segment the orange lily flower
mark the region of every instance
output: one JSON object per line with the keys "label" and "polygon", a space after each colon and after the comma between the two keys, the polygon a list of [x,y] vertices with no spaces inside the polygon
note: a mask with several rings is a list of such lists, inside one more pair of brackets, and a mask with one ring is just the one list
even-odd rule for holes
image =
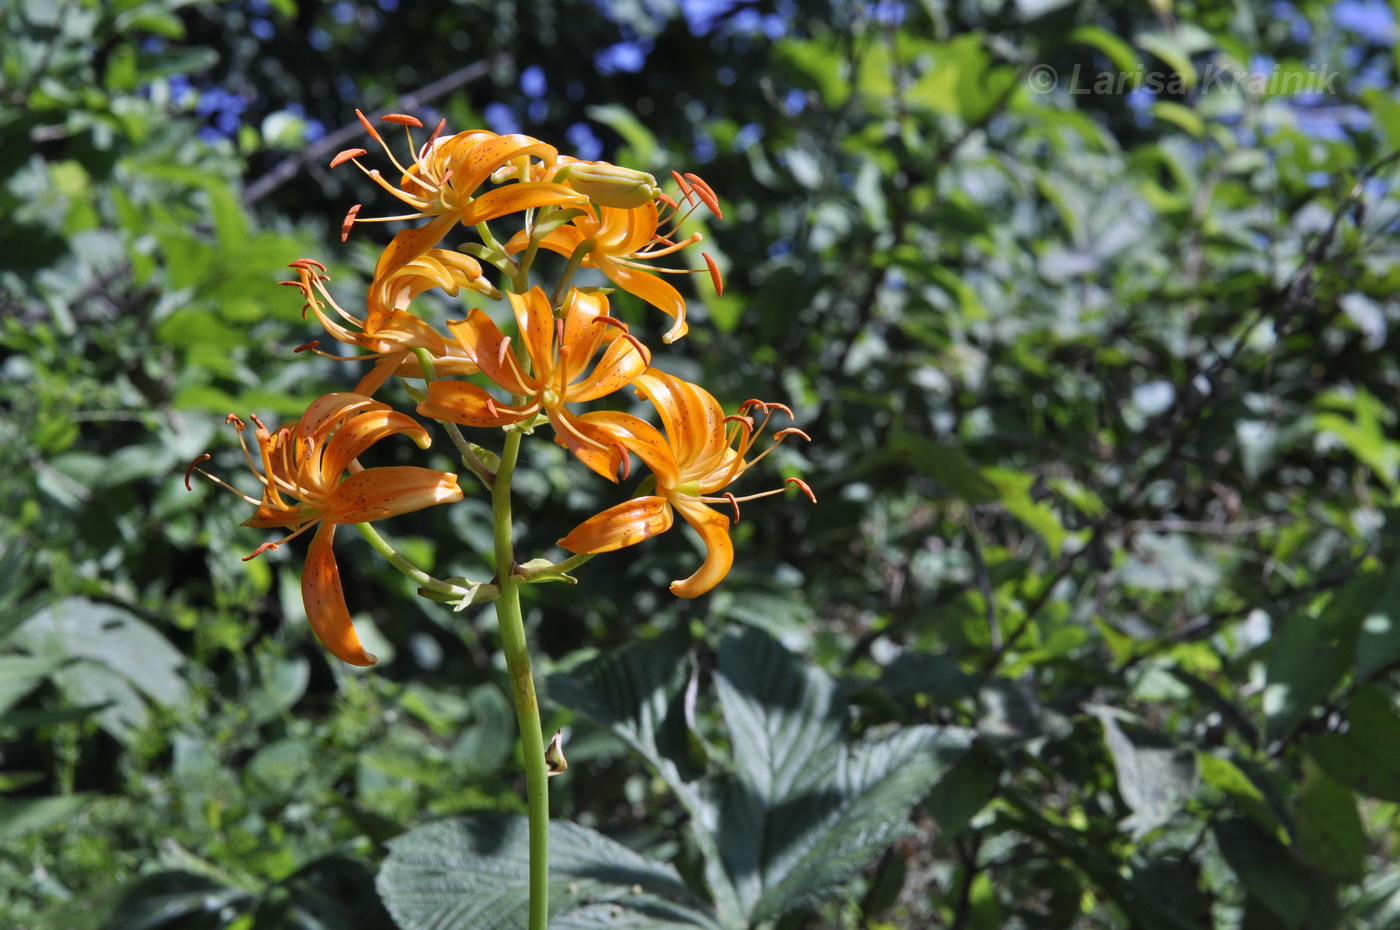
{"label": "orange lily flower", "polygon": [[[708,592],[728,574],[734,560],[729,517],[707,505],[728,503],[734,510],[734,523],[739,519],[738,503],[782,492],[781,488],[738,498],[723,490],[788,436],[809,437],[793,427],[775,432],[773,444],[752,459],[746,457],[775,410],[792,416],[786,406],[747,400],[736,416],[726,417],[715,398],[698,386],[651,368],[634,380],[640,394],[651,400],[662,420],[666,436],[647,423],[625,414],[597,414],[599,419],[626,448],[635,453],[654,471],[655,493],[628,500],[591,517],[557,542],[562,549],[579,554],[597,554],[629,546],[668,530],[674,523],[674,509],[698,532],[708,551],[702,566],[687,579],[672,582],[669,589],[680,597],[692,598]],[[815,503],[813,491],[799,478],[787,478],[785,484],[797,486]],[[756,426],[749,410],[761,411],[764,419]]]}
{"label": "orange lily flower", "polygon": [[[714,192],[695,175],[675,175],[689,208],[683,213],[675,202],[664,195],[635,207],[616,207],[590,203],[579,216],[543,236],[539,245],[569,258],[582,250],[582,267],[599,269],[617,286],[665,312],[676,321],[662,339],[668,344],[688,332],[685,302],[678,291],[657,273],[691,273],[690,269],[654,268],[645,263],[676,252],[704,238],[699,232],[677,242],[670,237],[701,202],[722,218]],[[511,255],[529,247],[529,230],[521,230],[504,246]],[[723,285],[716,265],[708,255],[703,255],[717,291],[722,293]],[[664,224],[668,231],[659,231]]]}
{"label": "orange lily flower", "polygon": [[311,542],[302,576],[303,601],[310,625],[320,641],[340,660],[358,666],[374,665],[377,659],[364,650],[351,622],[332,545],[336,525],[369,522],[421,509],[430,505],[461,500],[463,496],[455,474],[412,466],[361,467],[356,458],[377,441],[397,433],[408,435],[421,449],[430,446],[429,434],[411,418],[365,396],[337,392],[316,399],[298,421],[272,432],[254,415],[261,468],[260,472],[242,435],[247,426],[233,414],[228,419],[236,428],[250,467],[263,486],[261,500],[243,494],[227,482],[199,468],[207,454],[193,462],[185,481],[196,470],[256,506],[256,512],[241,525],[259,528],[286,528],[292,531],[279,542],[264,543],[248,560],[314,527],[319,527]]}
{"label": "orange lily flower", "polygon": [[[297,349],[343,360],[375,359],[375,367],[358,382],[353,393],[370,396],[392,376],[423,378],[413,349],[424,348],[436,359],[436,374],[472,374],[478,370],[455,340],[446,340],[433,327],[404,309],[419,293],[436,286],[455,297],[462,287],[499,299],[499,292],[482,277],[479,263],[462,253],[433,249],[399,269],[389,280],[373,282],[371,304],[376,294],[383,309],[362,321],[342,309],[330,295],[323,282],[330,280],[324,265],[312,259],[300,259],[289,266],[297,270],[299,280],[280,283],[300,288],[305,300],[303,316],[309,308],[336,340],[365,349],[369,354],[361,356],[334,356],[319,349],[317,340]],[[350,326],[343,325],[326,312],[328,307]]]}
{"label": "orange lily flower", "polygon": [[[400,163],[374,126],[358,109],[356,113],[367,132],[384,150],[402,177],[397,187],[385,180],[377,169],[366,169],[357,159],[368,152],[360,147],[339,152],[330,163],[332,169],[350,160],[372,180],[414,211],[398,216],[359,218],[360,204],[351,208],[342,225],[343,240],[354,223],[430,219],[425,226],[399,233],[381,257],[375,277],[380,280],[433,247],[459,222],[468,226],[532,208],[556,205],[582,206],[587,197],[559,183],[530,180],[529,159],[536,158],[550,168],[557,158],[557,149],[529,136],[518,134],[500,135],[484,130],[470,130],[443,138],[444,119],[420,148],[414,145],[411,128],[423,128],[422,122],[411,116],[390,113],[381,120],[405,127],[411,156],[407,165]],[[478,193],[479,189],[497,169],[510,165],[526,168],[521,181]]]}
{"label": "orange lily flower", "polygon": [[[498,427],[527,422],[544,412],[556,432],[556,440],[597,473],[614,480],[618,468],[626,464],[626,454],[607,430],[594,424],[595,413],[575,415],[566,408],[569,403],[591,401],[620,389],[646,369],[651,355],[621,322],[607,315],[608,303],[604,295],[571,290],[566,298],[563,318],[556,320],[544,291],[536,287],[524,295],[508,293],[530,364],[528,373],[511,350],[510,342],[486,313],[473,308],[467,319],[446,324],[485,376],[511,394],[524,399],[519,405],[499,402],[480,386],[462,381],[436,380],[428,384],[428,398],[417,408],[420,415],[470,426]],[[588,367],[611,331],[612,336],[596,365]]]}

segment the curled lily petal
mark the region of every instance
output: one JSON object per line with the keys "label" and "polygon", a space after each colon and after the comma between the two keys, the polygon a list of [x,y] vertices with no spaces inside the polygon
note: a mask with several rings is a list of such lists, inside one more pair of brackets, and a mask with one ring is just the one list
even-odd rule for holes
{"label": "curled lily petal", "polygon": [[564,550],[581,554],[593,554],[611,551],[632,545],[668,530],[673,524],[672,508],[663,497],[649,496],[625,501],[595,515],[579,525],[557,543]]}
{"label": "curled lily petal", "polygon": [[587,202],[585,198],[565,186],[542,182],[524,182],[508,185],[489,191],[474,198],[463,209],[460,218],[464,225],[470,226],[529,209],[550,206],[577,206]]}
{"label": "curled lily petal", "polygon": [[331,653],[348,664],[359,666],[372,666],[378,660],[364,649],[352,624],[344,597],[340,574],[332,549],[334,524],[325,524],[318,530],[310,546],[302,577],[302,590],[303,602],[313,632]]}
{"label": "curled lily petal", "polygon": [[539,382],[522,371],[503,334],[489,316],[480,310],[473,308],[465,321],[449,321],[447,325],[467,355],[488,379],[514,395],[533,395]]}
{"label": "curled lily petal", "polygon": [[532,415],[539,409],[535,404],[517,407],[497,402],[488,392],[476,385],[464,382],[439,380],[428,383],[428,397],[417,408],[418,414],[437,420],[481,427],[500,427],[520,422]]}
{"label": "curled lily petal", "polygon": [[349,420],[341,426],[329,440],[321,457],[320,468],[327,483],[331,482],[349,467],[354,460],[371,446],[390,435],[401,434],[408,436],[421,448],[426,449],[430,443],[429,434],[421,425],[405,414],[389,410],[369,410]]}
{"label": "curled lily petal", "polygon": [[455,474],[413,466],[384,466],[365,470],[344,479],[328,497],[329,511],[326,522],[343,523],[369,522],[418,510],[437,504],[459,501],[464,497]]}
{"label": "curled lily petal", "polygon": [[729,572],[733,563],[733,545],[729,535],[730,521],[729,517],[702,504],[686,501],[676,501],[675,505],[683,517],[699,534],[706,547],[706,557],[700,568],[688,578],[670,583],[670,590],[680,597],[691,598],[705,594],[716,586]]}
{"label": "curled lily petal", "polygon": [[680,482],[679,468],[665,437],[650,424],[630,414],[613,411],[590,411],[578,417],[579,421],[596,429],[638,456],[656,476],[659,484],[664,487],[673,487]]}

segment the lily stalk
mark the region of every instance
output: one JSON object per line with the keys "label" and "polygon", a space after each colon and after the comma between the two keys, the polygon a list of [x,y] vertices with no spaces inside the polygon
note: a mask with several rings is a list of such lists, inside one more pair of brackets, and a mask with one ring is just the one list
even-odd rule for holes
{"label": "lily stalk", "polygon": [[499,465],[492,490],[496,575],[500,594],[495,604],[520,733],[525,772],[529,844],[529,930],[546,930],[548,911],[548,772],[544,750],[545,744],[533,679],[519,593],[522,581],[516,574],[512,537],[512,506],[510,488],[522,434],[517,430],[507,430]]}

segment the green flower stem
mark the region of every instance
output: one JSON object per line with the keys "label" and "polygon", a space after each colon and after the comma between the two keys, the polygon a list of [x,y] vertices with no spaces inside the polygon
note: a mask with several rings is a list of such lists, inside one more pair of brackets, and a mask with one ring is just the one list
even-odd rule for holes
{"label": "green flower stem", "polygon": [[436,578],[414,565],[398,552],[368,523],[356,523],[356,527],[375,550],[401,572],[425,588],[445,594],[459,597],[469,592],[467,589]]}
{"label": "green flower stem", "polygon": [[596,243],[595,239],[590,237],[584,240],[579,244],[571,255],[552,296],[552,306],[557,307],[561,306],[571,284],[573,278],[590,251],[595,247]]}
{"label": "green flower stem", "polygon": [[532,675],[519,595],[520,579],[516,577],[513,551],[510,485],[522,435],[518,430],[507,430],[494,485],[492,489],[497,582],[501,593],[495,604],[516,709],[526,776],[526,788],[529,829],[529,930],[546,930],[548,911],[548,776],[544,754],[545,745]]}
{"label": "green flower stem", "polygon": [[[492,488],[494,481],[494,476],[491,471],[479,458],[456,424],[449,421],[440,421],[458,450],[464,464],[482,483],[488,490]],[[435,379],[435,368],[430,354],[427,349],[419,347],[412,350],[419,361],[420,369],[424,376],[425,385]]]}

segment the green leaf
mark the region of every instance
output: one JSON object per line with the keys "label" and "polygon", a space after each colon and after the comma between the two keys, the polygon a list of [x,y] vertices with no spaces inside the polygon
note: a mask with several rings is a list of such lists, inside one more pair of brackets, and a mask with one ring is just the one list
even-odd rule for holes
{"label": "green leaf", "polygon": [[1134,37],[1134,41],[1137,46],[1155,55],[1179,75],[1187,89],[1193,89],[1197,83],[1197,73],[1190,59],[1191,49],[1187,48],[1179,35],[1162,33],[1143,33]]}
{"label": "green leaf", "polygon": [[1068,36],[1069,41],[1090,45],[1103,53],[1120,72],[1133,73],[1139,70],[1140,64],[1139,55],[1127,42],[1110,32],[1097,26],[1086,25],[1075,29]]}
{"label": "green leaf", "polygon": [[68,661],[64,656],[0,656],[0,715],[5,712],[37,686],[49,675],[61,667]]}
{"label": "green leaf", "polygon": [[629,163],[645,170],[653,166],[657,156],[657,141],[655,135],[629,110],[619,105],[605,104],[586,107],[585,113],[588,118],[605,125],[617,132],[631,150],[620,154],[619,164]]}
{"label": "green leaf", "polygon": [[185,660],[182,654],[149,624],[120,607],[73,596],[33,615],[15,634],[16,642],[36,655],[56,660],[81,659],[54,673],[54,679],[73,704],[111,704],[97,715],[101,725],[116,738],[127,740],[149,719],[148,702],[168,706],[182,705],[188,698],[188,687],[180,672]]}
{"label": "green leaf", "polygon": [[1395,750],[1400,744],[1400,719],[1387,692],[1373,684],[1358,691],[1350,703],[1346,714],[1347,725],[1344,732],[1322,734],[1305,740],[1303,746],[1321,769],[1337,781],[1366,795],[1390,801],[1400,801],[1400,757]]}
{"label": "green leaf", "polygon": [[1247,891],[1268,907],[1283,926],[1296,929],[1301,926],[1313,899],[1312,881],[1308,870],[1294,859],[1290,851],[1251,822],[1240,819],[1219,821],[1214,827],[1216,840],[1227,863],[1236,874]]}
{"label": "green leaf", "polygon": [[1201,781],[1221,791],[1244,813],[1279,840],[1287,839],[1286,831],[1262,790],[1257,785],[1244,771],[1231,760],[1219,755],[1202,752],[1196,756]]}
{"label": "green leaf", "polygon": [[375,891],[375,872],[368,863],[343,856],[328,856],[311,862],[280,883],[275,893],[264,898],[255,914],[253,926],[284,928],[288,930],[396,930],[394,922]]}
{"label": "green leaf", "polygon": [[127,888],[105,926],[130,930],[211,930],[227,925],[225,910],[248,904],[250,899],[246,893],[204,876],[184,872],[168,871],[145,876]]}
{"label": "green leaf", "polygon": [[1359,882],[1365,874],[1366,833],[1357,809],[1356,798],[1350,790],[1327,776],[1315,765],[1306,765],[1304,780],[1293,811],[1300,857],[1313,868],[1349,882]]}
{"label": "green leaf", "polygon": [[1044,502],[1034,500],[1031,493],[1035,478],[1031,475],[1004,468],[987,468],[982,470],[982,475],[996,487],[1002,504],[1011,515],[1045,540],[1052,556],[1057,558],[1068,534],[1053,508]]}
{"label": "green leaf", "polygon": [[[712,824],[717,817],[713,801],[700,787],[699,772],[689,761],[689,732],[679,700],[686,678],[687,664],[684,649],[675,641],[635,642],[603,655],[570,673],[550,676],[548,689],[551,699],[578,712],[610,730],[658,772],[696,824]],[[698,827],[693,833],[705,861],[705,876],[723,923],[729,924],[742,919],[738,896],[724,868],[720,850],[711,831]]]}
{"label": "green leaf", "polygon": [[966,750],[971,740],[965,730],[912,726],[882,739],[847,746],[847,705],[834,680],[822,670],[782,648],[777,642],[751,628],[729,633],[720,646],[716,683],[725,720],[730,730],[735,768],[731,778],[721,785],[719,833],[721,853],[750,921],[772,919],[827,892],[908,830],[907,812]]}
{"label": "green leaf", "polygon": [[42,828],[73,815],[94,797],[90,794],[72,794],[45,797],[0,799],[0,840],[7,840]]}
{"label": "green leaf", "polygon": [[1131,828],[1133,840],[1139,840],[1171,819],[1195,791],[1198,774],[1194,752],[1172,745],[1158,734],[1135,730],[1130,735],[1120,727],[1111,708],[1098,708],[1094,712],[1104,728],[1105,740],[1113,758],[1119,792],[1133,813],[1121,825]]}
{"label": "green leaf", "polygon": [[1385,576],[1373,571],[1351,579],[1318,610],[1304,609],[1285,617],[1274,629],[1267,660],[1267,682],[1263,694],[1263,709],[1268,721],[1267,736],[1276,739],[1307,718],[1318,703],[1326,698],[1358,661],[1358,634],[1363,618],[1375,605],[1387,587]]}
{"label": "green leaf", "polygon": [[[376,888],[402,930],[513,930],[525,927],[528,908],[528,821],[518,816],[490,815],[439,822],[418,828],[388,843],[390,851],[380,872]],[[581,930],[595,927],[718,928],[713,918],[697,904],[673,869],[641,855],[589,828],[553,820],[550,825],[551,930]]]}
{"label": "green leaf", "polygon": [[893,452],[919,472],[941,483],[960,499],[972,504],[986,503],[997,499],[1000,493],[998,485],[986,477],[966,453],[957,447],[945,446],[925,437],[905,432],[899,436],[893,446]]}

